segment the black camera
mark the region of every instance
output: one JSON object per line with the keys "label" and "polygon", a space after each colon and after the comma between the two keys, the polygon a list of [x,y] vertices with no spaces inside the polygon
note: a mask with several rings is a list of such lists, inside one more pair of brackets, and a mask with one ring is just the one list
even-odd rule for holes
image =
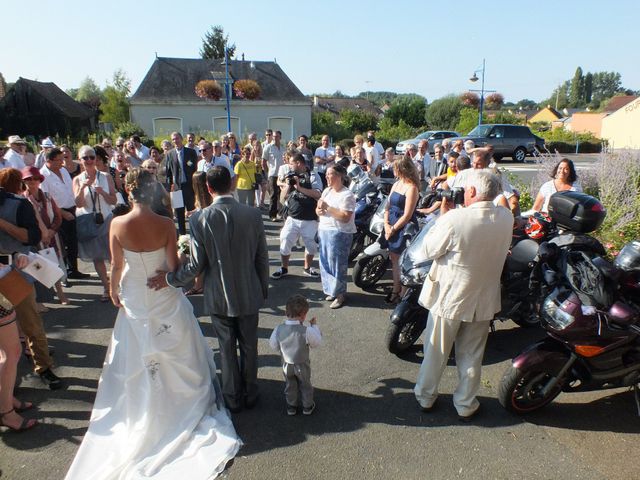
{"label": "black camera", "polygon": [[104,218],[102,213],[100,212],[96,212],[94,215],[95,223],[98,225],[100,225],[104,223]]}
{"label": "black camera", "polygon": [[435,196],[436,200],[443,200],[452,202],[455,205],[464,205],[464,187],[455,187],[449,190],[441,189],[437,189]]}
{"label": "black camera", "polygon": [[296,184],[295,179],[296,178],[301,179],[302,177],[303,176],[294,171],[291,171],[286,174],[284,178],[286,182],[287,182],[289,186],[293,186]]}

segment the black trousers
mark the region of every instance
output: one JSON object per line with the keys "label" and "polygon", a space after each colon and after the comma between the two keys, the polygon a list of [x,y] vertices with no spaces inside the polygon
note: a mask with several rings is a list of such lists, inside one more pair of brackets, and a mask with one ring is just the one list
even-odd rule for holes
{"label": "black trousers", "polygon": [[[258,313],[249,315],[234,317],[211,315],[213,329],[218,340],[220,352],[221,387],[225,404],[230,408],[242,407],[243,398],[250,402],[255,401],[258,395],[257,378],[257,345]],[[238,348],[240,352],[239,361],[237,353]]]}
{"label": "black trousers", "polygon": [[185,207],[181,208],[174,209],[175,216],[177,217],[179,234],[182,235],[186,234],[186,224],[185,215],[186,211],[190,211],[194,209],[194,192],[192,188],[188,188],[188,184],[181,184],[182,190],[183,200]]}
{"label": "black trousers", "polygon": [[272,176],[274,177],[269,177],[269,181],[271,186],[270,207],[269,214],[270,218],[275,218],[278,212],[278,207],[280,192],[280,188],[277,184],[277,176]]}
{"label": "black trousers", "polygon": [[68,220],[63,219],[59,231],[65,252],[66,261],[68,270],[74,272],[78,271],[78,247],[75,215],[76,207],[69,208],[62,209],[74,215],[74,219]]}

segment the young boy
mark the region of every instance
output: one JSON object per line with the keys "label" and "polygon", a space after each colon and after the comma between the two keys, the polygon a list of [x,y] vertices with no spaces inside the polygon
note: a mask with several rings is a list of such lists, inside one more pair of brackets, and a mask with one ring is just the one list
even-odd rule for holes
{"label": "young boy", "polygon": [[287,414],[291,416],[296,415],[299,404],[299,395],[301,398],[304,415],[311,415],[316,407],[313,398],[313,389],[310,379],[310,366],[309,349],[320,346],[322,342],[321,332],[316,325],[316,317],[311,318],[308,327],[304,325],[309,308],[308,301],[302,295],[296,294],[287,300],[285,312],[287,316],[285,322],[277,326],[272,333],[269,342],[272,349],[280,351],[283,364],[283,371],[285,379],[285,397],[287,405]]}

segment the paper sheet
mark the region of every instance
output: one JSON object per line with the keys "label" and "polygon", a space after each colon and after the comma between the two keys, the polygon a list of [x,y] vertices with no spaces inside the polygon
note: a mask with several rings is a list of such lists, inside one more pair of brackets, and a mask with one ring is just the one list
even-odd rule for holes
{"label": "paper sheet", "polygon": [[171,205],[173,209],[182,208],[184,207],[184,202],[182,192],[180,190],[176,191],[170,192],[171,201]]}
{"label": "paper sheet", "polygon": [[30,275],[44,285],[45,287],[50,288],[60,279],[61,279],[64,273],[57,264],[49,260],[45,257],[36,253],[28,253],[29,260],[29,264],[22,270],[26,273]]}

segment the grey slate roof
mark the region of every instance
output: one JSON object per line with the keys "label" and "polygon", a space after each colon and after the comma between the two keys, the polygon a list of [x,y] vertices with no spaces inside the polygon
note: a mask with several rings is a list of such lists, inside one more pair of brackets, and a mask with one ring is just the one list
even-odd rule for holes
{"label": "grey slate roof", "polygon": [[[149,102],[170,103],[178,101],[200,102],[204,103],[212,101],[199,98],[195,93],[194,89],[198,81],[216,79],[224,89],[225,65],[219,60],[171,58],[163,57],[157,57],[140,85],[130,100],[133,104],[140,102]],[[261,88],[261,95],[259,100],[270,101],[309,101],[284,72],[277,63],[266,61],[230,60],[229,65],[230,80],[249,79],[255,80]],[[233,98],[235,101],[252,101]]]}
{"label": "grey slate roof", "polygon": [[313,112],[317,112],[328,111],[335,114],[339,114],[344,110],[362,110],[379,116],[383,114],[383,111],[372,102],[364,98],[349,98],[327,97],[315,97],[314,101]]}
{"label": "grey slate roof", "polygon": [[20,77],[16,83],[20,82],[28,86],[42,97],[52,104],[55,108],[68,117],[86,119],[94,116],[95,112],[90,108],[75,100],[68,95],[53,82],[40,82]]}

